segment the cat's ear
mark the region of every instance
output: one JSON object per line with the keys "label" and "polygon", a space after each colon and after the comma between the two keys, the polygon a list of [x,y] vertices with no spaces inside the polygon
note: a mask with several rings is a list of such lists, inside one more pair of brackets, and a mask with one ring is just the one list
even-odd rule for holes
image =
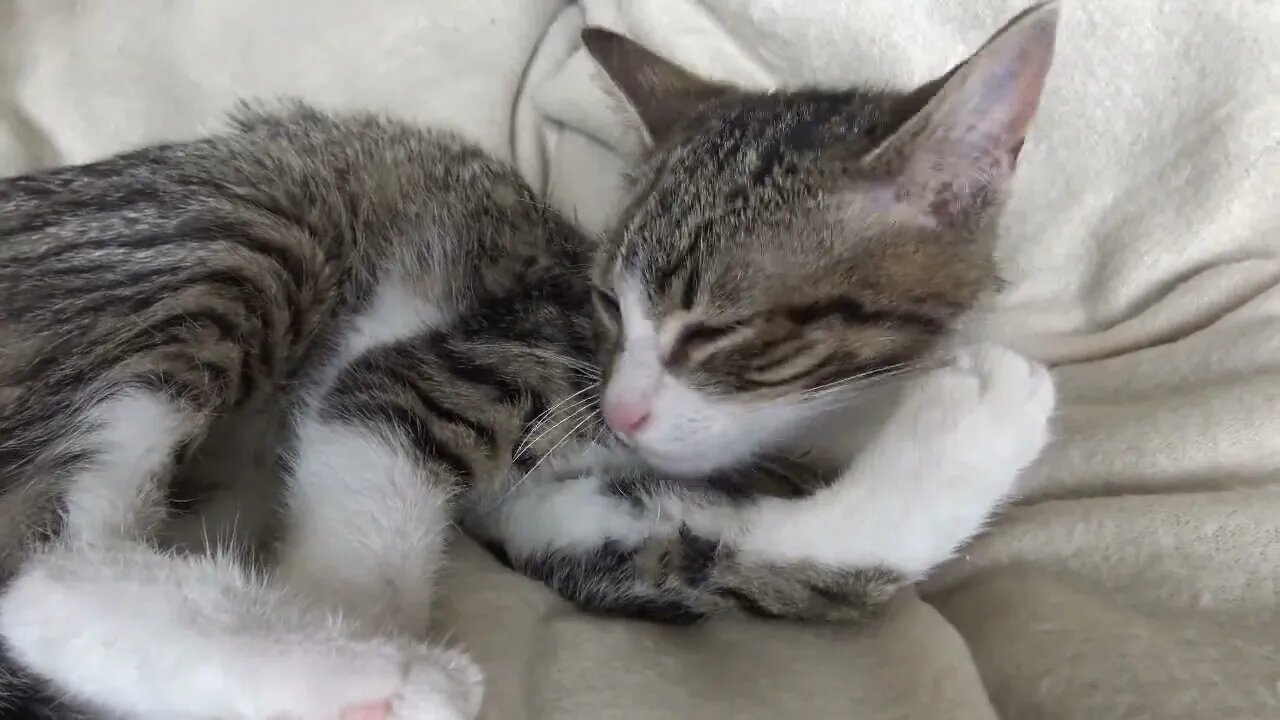
{"label": "cat's ear", "polygon": [[659,143],[702,104],[729,92],[730,88],[698,77],[626,37],[601,28],[589,27],[582,32],[581,38],[587,50],[623,94],[640,118],[654,143]]}
{"label": "cat's ear", "polygon": [[1058,17],[1056,2],[1034,6],[1010,21],[970,58],[939,79],[922,87],[908,102],[922,102],[920,109],[863,160],[863,166],[883,183],[877,190],[886,201],[898,204],[922,221],[940,227],[963,227],[979,219],[984,211],[999,201],[1012,175],[1031,121],[1036,112],[1053,55]]}

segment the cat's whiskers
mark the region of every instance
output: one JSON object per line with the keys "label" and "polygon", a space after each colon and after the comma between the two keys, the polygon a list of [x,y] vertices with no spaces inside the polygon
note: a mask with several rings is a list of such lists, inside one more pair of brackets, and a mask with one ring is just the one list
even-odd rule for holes
{"label": "cat's whiskers", "polygon": [[834,396],[839,396],[851,390],[863,390],[887,380],[900,377],[921,369],[920,365],[908,363],[900,363],[860,373],[812,388],[799,394],[800,401],[807,404],[819,400],[830,399]]}
{"label": "cat's whiskers", "polygon": [[522,437],[529,438],[534,433],[541,429],[559,413],[564,413],[579,410],[592,403],[598,401],[598,394],[592,393],[584,398],[583,395],[590,392],[598,387],[598,383],[594,383],[562,399],[543,411],[526,425],[522,432]]}
{"label": "cat's whiskers", "polygon": [[[547,408],[532,420],[522,435],[527,436],[538,429],[543,424],[548,421],[557,410],[568,403],[599,386],[598,382],[589,385],[569,395]],[[583,401],[579,399],[575,404],[579,404]]]}
{"label": "cat's whiskers", "polygon": [[802,395],[818,394],[825,390],[838,386],[849,384],[856,381],[874,377],[897,371],[907,367],[907,363],[902,362],[878,367],[838,379],[803,391]]}
{"label": "cat's whiskers", "polygon": [[[554,445],[535,462],[533,466],[502,495],[497,502],[500,504],[519,488],[539,467],[547,458],[551,456],[571,438],[575,437],[579,429],[587,423],[597,419],[598,413],[593,409],[589,414],[566,432]],[[556,424],[558,426],[564,422]]]}
{"label": "cat's whiskers", "polygon": [[557,428],[575,419],[582,418],[585,410],[588,417],[596,413],[595,402],[595,396],[581,400],[575,404],[567,415],[540,432],[537,436],[521,442],[512,455],[513,461],[520,458],[531,449],[544,437]]}
{"label": "cat's whiskers", "polygon": [[902,381],[910,379],[919,368],[910,368],[864,380],[847,387],[834,388],[814,396],[806,398],[802,401],[805,406],[811,410],[819,413],[847,406],[862,393],[881,388],[890,383]]}
{"label": "cat's whiskers", "polygon": [[596,430],[591,442],[592,445],[599,445],[601,437],[608,429],[607,423],[606,423],[601,420]]}

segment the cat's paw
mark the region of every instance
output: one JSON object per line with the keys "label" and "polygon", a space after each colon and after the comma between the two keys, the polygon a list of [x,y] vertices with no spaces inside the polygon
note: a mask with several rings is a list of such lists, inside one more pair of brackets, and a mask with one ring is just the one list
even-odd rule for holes
{"label": "cat's paw", "polygon": [[865,623],[875,618],[906,581],[899,573],[883,567],[861,568],[841,568],[822,563],[801,562],[763,563],[742,560],[727,552],[712,573],[707,587],[694,589],[701,593],[719,598],[729,606],[750,615],[798,620],[850,623]]}
{"label": "cat's paw", "polygon": [[432,650],[423,652],[409,660],[400,686],[391,694],[345,707],[340,713],[339,720],[471,720],[479,714],[483,692],[483,677],[478,667],[464,654],[451,651]]}
{"label": "cat's paw", "polygon": [[1048,425],[1054,402],[1053,383],[1045,367],[995,345],[964,350],[952,364],[923,376],[905,391],[900,404],[878,435],[855,459],[849,470],[832,486],[801,500],[763,499],[748,507],[724,530],[725,542],[754,564],[801,566],[805,563],[847,570],[885,568],[912,582],[953,556],[955,550],[973,539],[1014,494],[1019,473],[1038,456],[1048,439]]}
{"label": "cat's paw", "polygon": [[479,668],[462,653],[377,639],[360,641],[337,640],[288,643],[253,658],[258,667],[235,701],[235,717],[293,720],[473,720],[479,713],[484,682]]}
{"label": "cat's paw", "polygon": [[409,667],[401,693],[392,703],[388,720],[472,720],[479,715],[483,694],[483,676],[478,666],[463,653],[448,651],[434,651],[417,660]]}
{"label": "cat's paw", "polygon": [[996,345],[984,344],[960,350],[951,365],[932,372],[906,395],[901,418],[909,423],[917,439],[924,443],[939,442],[963,451],[964,455],[1022,469],[1037,457],[1049,439],[1049,422],[1055,403],[1055,392],[1052,377],[1044,366],[1013,351]]}

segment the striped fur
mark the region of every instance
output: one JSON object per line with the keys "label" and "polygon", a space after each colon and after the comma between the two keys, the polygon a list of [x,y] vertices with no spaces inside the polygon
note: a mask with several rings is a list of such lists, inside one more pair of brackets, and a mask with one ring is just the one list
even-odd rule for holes
{"label": "striped fur", "polygon": [[[137,386],[164,392],[204,416],[224,415],[259,393],[308,382],[324,364],[345,318],[370,300],[379,276],[402,275],[424,296],[455,314],[467,311],[479,296],[502,294],[542,281],[556,293],[559,268],[585,261],[577,234],[547,213],[513,172],[459,141],[369,117],[336,120],[299,106],[284,115],[242,114],[239,132],[203,142],[145,149],[96,164],[11,179],[0,185],[0,348],[0,468],[5,488],[20,487],[34,476],[71,473],[78,453],[62,452],[88,407],[123,388]],[[475,349],[467,348],[440,371],[468,372]],[[579,320],[574,355],[583,355],[587,324]],[[563,319],[558,343],[574,342]]]}
{"label": "striped fur", "polygon": [[[843,437],[845,420],[829,411],[847,407],[876,380],[931,366],[950,350],[968,316],[998,288],[993,232],[1051,60],[1057,14],[1052,3],[1019,14],[967,62],[913,91],[855,88],[752,92],[703,80],[625,38],[598,28],[583,32],[585,46],[631,105],[653,142],[632,173],[634,195],[595,255],[590,282],[605,386],[648,404],[653,419],[627,443],[660,472],[681,477],[610,482],[632,505],[618,508],[611,542],[567,551],[545,533],[516,557],[504,546],[509,562],[594,609],[682,621],[731,607],[769,616],[860,620],[870,616],[912,573],[893,568],[760,563],[743,568],[733,545],[718,541],[718,523],[763,494],[796,497],[835,481],[849,456],[830,458],[821,436]],[[712,472],[681,472],[690,455],[716,458]],[[529,515],[549,510],[532,489],[516,501]],[[649,367],[628,367],[629,342],[646,346]],[[579,504],[601,513],[597,487],[582,486]],[[790,459],[782,473],[771,473],[760,455],[769,451]],[[518,517],[494,522],[509,539],[523,532]],[[670,460],[675,445],[689,448],[682,460]],[[661,416],[678,416],[663,434]]]}
{"label": "striped fur", "polygon": [[[586,247],[577,232],[546,210],[512,170],[457,139],[370,116],[331,117],[300,105],[269,112],[246,109],[237,116],[234,131],[208,140],[143,149],[86,166],[59,169],[0,181],[0,517],[6,518],[0,579],[12,577],[43,541],[76,521],[76,479],[104,461],[92,442],[105,421],[97,410],[140,393],[168,401],[183,420],[154,479],[153,499],[135,508],[143,540],[165,513],[166,477],[195,450],[216,423],[237,422],[237,411],[263,397],[338,423],[379,430],[414,448],[424,473],[448,495],[474,481],[502,483],[525,422],[585,384],[592,357],[590,319],[572,310],[587,303],[585,286],[571,270],[587,263]],[[389,281],[399,283],[448,321],[463,316],[444,341],[429,327],[346,358],[355,323]],[[562,438],[550,436],[529,448],[534,457]]]}
{"label": "striped fur", "polygon": [[[721,531],[763,495],[794,499],[835,481],[848,457],[828,457],[812,443],[750,448],[696,476],[669,471],[622,447],[597,417],[598,393],[625,381],[621,278],[640,279],[641,299],[664,338],[664,370],[700,394],[751,407],[782,407],[781,421],[803,427],[830,421],[853,381],[924,363],[996,282],[988,234],[1008,158],[979,155],[981,184],[963,187],[932,175],[883,197],[877,183],[899,171],[931,135],[935,99],[953,91],[945,78],[916,92],[816,91],[755,95],[703,84],[641,49],[592,30],[585,39],[649,120],[656,148],[636,172],[637,193],[615,230],[598,247],[540,202],[514,171],[456,138],[368,115],[331,116],[303,106],[239,112],[231,132],[203,140],[143,149],[98,162],[0,181],[0,519],[1,629],[12,665],[74,701],[129,716],[293,716],[372,704],[389,718],[417,713],[364,691],[471,718],[478,708],[479,676],[460,656],[388,639],[423,632],[445,524],[458,521],[517,567],[590,610],[684,623],[727,609],[774,617],[860,621],[874,613],[910,573],[888,566],[763,561],[740,552]],[[74,633],[183,677],[187,655],[172,660],[116,637],[146,614],[113,616],[57,578],[99,577],[102,552],[123,570],[98,582],[105,592],[134,592],[157,567],[206,577],[208,592],[161,583],[155,593],[168,612],[195,618],[212,602],[210,622],[262,616],[246,598],[272,589],[231,566],[156,554],[152,546],[178,492],[173,483],[209,436],[264,401],[290,413],[285,525],[275,557],[281,589],[310,599],[264,629],[281,648],[314,601],[342,613],[325,621],[341,642],[284,657],[362,657],[364,638],[383,638],[367,660],[397,659],[395,673],[349,695],[255,696],[229,657],[203,662],[227,673],[221,693],[144,697],[87,673],[60,660],[69,649],[30,597],[86,604]],[[0,695],[48,717],[72,717],[15,675]],[[640,98],[627,72],[671,81],[681,113]],[[158,628],[179,653],[185,629]],[[308,686],[339,689],[317,669]],[[796,411],[819,392],[822,412]],[[278,673],[307,673],[282,659]]]}
{"label": "striped fur", "polygon": [[[96,163],[13,178],[0,183],[0,399],[0,515],[17,520],[5,526],[3,577],[13,577],[46,541],[74,529],[77,480],[102,460],[91,441],[107,421],[96,411],[136,392],[165,399],[182,419],[164,462],[149,468],[152,498],[134,508],[125,540],[151,538],[167,512],[165,482],[221,423],[238,422],[240,409],[267,399],[323,423],[366,429],[410,450],[425,480],[462,499],[458,508],[480,528],[489,509],[558,448],[571,469],[615,467],[575,460],[601,435],[591,390],[600,379],[589,277],[589,243],[535,198],[513,172],[456,139],[368,116],[332,117],[299,105],[280,112],[242,111],[233,132],[203,141],[143,149]],[[569,549],[519,558],[518,566],[590,609],[677,621],[728,608],[795,616],[795,606],[769,601],[782,587],[775,576],[740,566],[686,529],[629,551],[636,582],[627,587],[594,560],[611,548],[607,535],[596,550]],[[391,281],[430,303],[441,322],[384,342],[364,342],[354,326]],[[652,496],[656,478],[637,477],[628,458],[614,476],[599,475],[599,493],[633,508]],[[8,700],[50,717],[72,717],[73,709],[35,693],[14,674]],[[750,483],[794,495],[791,472],[707,485],[737,503]],[[853,590],[853,607],[865,602],[860,586],[810,587],[813,598]],[[570,471],[555,458],[533,482],[553,482]],[[110,527],[106,536],[74,535],[80,543],[114,538]],[[58,694],[76,694],[48,676]],[[575,395],[584,403],[556,406]]]}

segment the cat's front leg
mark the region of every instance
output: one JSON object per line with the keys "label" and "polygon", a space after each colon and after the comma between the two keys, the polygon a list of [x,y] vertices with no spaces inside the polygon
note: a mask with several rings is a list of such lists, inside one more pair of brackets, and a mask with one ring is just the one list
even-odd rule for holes
{"label": "cat's front leg", "polygon": [[568,480],[524,487],[480,518],[480,529],[516,569],[541,580],[586,610],[677,623],[693,622],[715,612],[734,611],[781,618],[858,622],[872,618],[900,586],[921,578],[976,535],[1013,492],[1018,473],[1037,456],[1048,438],[1048,420],[1054,404],[1053,382],[1045,368],[1001,347],[985,346],[963,350],[951,366],[932,372],[908,391],[888,422],[835,484],[804,499],[761,498],[744,500],[654,485],[651,492],[626,495],[607,474],[588,474]]}
{"label": "cat's front leg", "polygon": [[770,617],[855,622],[871,619],[902,585],[918,580],[978,534],[999,508],[1012,497],[1019,473],[1037,457],[1048,439],[1048,423],[1054,403],[1053,383],[1045,367],[995,345],[962,350],[951,366],[932,372],[907,391],[889,421],[834,484],[802,500],[766,498],[739,505],[679,505],[664,512],[667,518],[680,517],[679,531],[657,527],[634,554],[636,576],[701,614],[729,608]]}
{"label": "cat's front leg", "polygon": [[735,515],[747,510],[747,500],[714,494],[679,491],[678,487],[656,483],[648,487],[616,482],[606,472],[522,487],[498,505],[475,517],[470,526],[507,565],[544,583],[586,612],[680,625],[693,623],[715,614],[741,612],[759,616],[846,622],[864,621],[874,615],[905,581],[899,574],[879,567],[835,567],[805,562],[779,564],[740,557],[733,546],[718,540]]}
{"label": "cat's front leg", "polygon": [[1049,438],[1049,421],[1055,399],[1052,378],[1044,367],[1009,350],[990,344],[962,350],[952,365],[932,372],[906,392],[901,404],[880,433],[836,483],[801,501],[763,500],[739,516],[727,530],[722,545],[740,566],[762,568],[817,570],[879,569],[911,582],[922,577],[979,533],[995,512],[1013,495],[1018,474],[1037,457]]}

